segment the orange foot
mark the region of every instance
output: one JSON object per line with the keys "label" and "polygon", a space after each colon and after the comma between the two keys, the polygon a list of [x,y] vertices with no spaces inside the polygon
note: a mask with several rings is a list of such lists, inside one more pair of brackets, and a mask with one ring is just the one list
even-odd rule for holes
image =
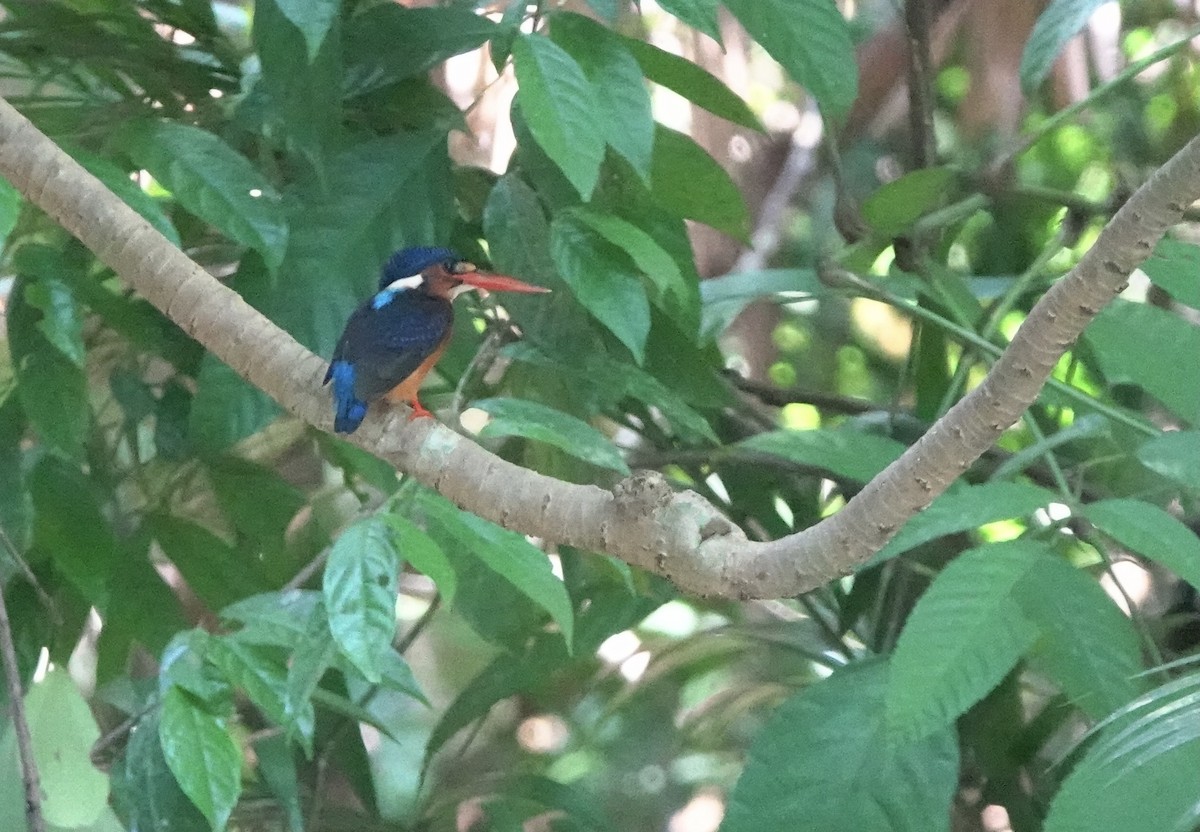
{"label": "orange foot", "polygon": [[412,410],[409,417],[410,422],[420,418],[433,418],[433,414],[421,404],[418,398],[414,397],[409,402],[411,406]]}

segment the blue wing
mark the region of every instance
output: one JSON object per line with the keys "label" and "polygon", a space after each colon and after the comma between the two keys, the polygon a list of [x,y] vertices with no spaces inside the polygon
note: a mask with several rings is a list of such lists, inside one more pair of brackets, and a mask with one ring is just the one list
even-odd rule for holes
{"label": "blue wing", "polygon": [[407,379],[450,335],[453,312],[449,301],[417,291],[399,292],[392,301],[377,307],[371,302],[364,303],[351,316],[338,344],[325,381],[333,381],[336,406],[335,429],[345,433],[353,431],[365,416],[367,404],[379,398]]}

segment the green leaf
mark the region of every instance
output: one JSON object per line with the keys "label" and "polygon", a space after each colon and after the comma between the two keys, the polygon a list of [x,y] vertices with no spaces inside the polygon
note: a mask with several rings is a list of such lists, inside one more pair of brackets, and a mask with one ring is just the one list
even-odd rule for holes
{"label": "green leaf", "polygon": [[1088,832],[1099,828],[1138,832],[1183,832],[1194,829],[1197,818],[1195,778],[1180,773],[1200,771],[1200,673],[1192,673],[1163,685],[1131,703],[1093,731],[1092,744],[1081,761],[1076,764],[1053,799],[1044,826],[1045,832]]}
{"label": "green leaf", "polygon": [[373,684],[380,680],[380,663],[384,654],[390,651],[396,628],[395,609],[401,560],[383,520],[371,518],[352,525],[341,534],[331,548],[324,572],[323,591],[330,629],[341,653]]}
{"label": "green leaf", "polygon": [[1156,398],[1181,418],[1191,423],[1200,422],[1200,362],[1163,362],[1160,357],[1172,355],[1200,355],[1200,328],[1164,309],[1117,299],[1105,309],[1085,331],[1083,336],[1108,384],[1135,383]]}
{"label": "green leaf", "polygon": [[524,536],[504,529],[456,507],[445,499],[430,492],[421,492],[420,503],[429,520],[436,523],[449,536],[455,539],[477,560],[548,613],[558,626],[568,646],[572,644],[574,615],[570,598],[562,582],[554,575],[546,555],[527,541]]}
{"label": "green leaf", "polygon": [[594,107],[592,86],[579,65],[567,52],[545,37],[537,35],[521,35],[513,43],[512,52],[516,76],[519,85],[518,102],[528,127],[538,144],[554,162],[584,199],[589,198],[596,185],[605,150],[603,115]]}
{"label": "green leaf", "polygon": [[491,20],[463,6],[451,6],[432,8],[408,8],[393,2],[375,5],[352,17],[345,29],[346,80],[345,89],[347,95],[356,96],[398,81],[423,75],[449,58],[478,48],[501,31]]}
{"label": "green leaf", "polygon": [[954,185],[957,179],[957,172],[951,167],[933,167],[914,171],[881,186],[864,201],[862,207],[862,215],[872,227],[882,235],[892,237],[909,230],[916,221],[929,212],[941,206],[952,197]]}
{"label": "green leaf", "polygon": [[746,102],[715,76],[695,63],[639,39],[622,36],[626,47],[638,62],[646,78],[680,95],[699,107],[729,121],[757,132],[764,132],[764,128]]}
{"label": "green leaf", "polygon": [[[268,122],[257,129],[283,137],[289,149],[300,156],[314,170],[324,172],[328,148],[335,145],[344,127],[341,103],[342,73],[341,25],[336,15],[331,21],[318,50],[314,53],[304,34],[287,19],[278,0],[255,0],[252,39],[261,67],[260,82],[252,88],[243,103],[254,102]],[[268,257],[273,271],[279,262]]]}
{"label": "green leaf", "polygon": [[1141,268],[1155,285],[1168,292],[1175,301],[1200,309],[1200,247],[1170,238],[1164,238],[1159,242],[1150,258],[1143,263]]}
{"label": "green leaf", "polygon": [[395,543],[402,560],[429,578],[434,582],[447,605],[453,605],[456,592],[458,579],[453,566],[437,543],[421,529],[407,519],[397,514],[390,513],[381,516],[389,525],[396,538]]}
{"label": "green leaf", "polygon": [[1068,41],[1084,27],[1092,14],[1106,0],[1051,0],[1037,20],[1026,44],[1022,55],[1019,72],[1022,90],[1030,96],[1046,78],[1059,54]]}
{"label": "green leaf", "polygon": [[115,536],[92,490],[91,484],[76,467],[52,455],[44,455],[29,474],[29,488],[34,508],[34,543],[37,548],[51,557],[56,566],[90,603],[103,610],[109,598],[108,581],[119,556]]}
{"label": "green leaf", "polygon": [[273,795],[278,799],[286,815],[289,832],[304,832],[304,817],[296,764],[292,747],[285,737],[278,735],[263,738],[254,744],[254,750],[258,763],[257,769]]}
{"label": "green leaf", "polygon": [[276,419],[283,412],[278,404],[260,389],[246,381],[231,368],[210,353],[206,353],[201,364],[189,417],[189,434],[198,449],[212,453],[223,451],[240,441],[259,432]]}
{"label": "green leaf", "polygon": [[330,627],[327,613],[324,604],[319,602],[314,606],[303,635],[296,643],[288,666],[284,702],[285,712],[290,716],[300,718],[301,722],[310,718],[312,711],[312,697],[326,671],[330,666],[336,654],[336,646]]}
{"label": "green leaf", "polygon": [[780,296],[789,300],[798,300],[824,295],[827,291],[813,269],[766,269],[757,271],[734,273],[706,280],[700,283],[702,307],[701,333],[708,338],[715,338],[723,332],[750,302],[763,297]]}
{"label": "green leaf", "polygon": [[887,437],[842,428],[834,430],[826,429],[799,431],[782,430],[758,434],[733,446],[738,449],[777,456],[802,465],[827,470],[837,477],[864,483],[869,481],[904,452],[906,446]]}
{"label": "green leaf", "polygon": [[[283,533],[297,513],[306,503],[305,497],[299,490],[283,479],[273,470],[238,457],[224,456],[208,461],[207,468],[218,502],[237,530],[258,544],[279,551],[284,546]],[[254,495],[254,500],[246,500],[248,494]]]}
{"label": "green leaf", "polygon": [[296,735],[307,753],[312,754],[315,719],[313,705],[307,698],[294,702],[289,701],[289,671],[285,664],[285,657],[280,651],[247,643],[240,633],[231,636],[210,639],[206,658],[221,671],[230,683],[244,691],[247,697],[274,723],[287,729],[289,736]]}
{"label": "green leaf", "polygon": [[131,829],[156,830],[160,832],[211,832],[211,826],[181,790],[164,757],[158,734],[159,717],[157,711],[153,711],[138,720],[121,757],[112,769],[113,804],[119,810]]}
{"label": "green leaf", "polygon": [[858,72],[848,24],[833,0],[724,0],[724,4],[765,51],[778,62],[793,79],[811,93],[823,109],[836,116],[846,115],[857,96]]}
{"label": "green leaf", "polygon": [[1130,701],[1146,688],[1142,677],[1141,645],[1132,624],[1091,576],[1057,557],[1040,557],[1032,574],[1017,584],[1015,597],[1024,614],[1040,631],[1040,637],[1034,646],[1033,657],[1079,708],[1093,719],[1101,719]]}
{"label": "green leaf", "polygon": [[948,831],[951,803],[957,787],[959,760],[957,738],[951,728],[918,740],[898,744],[888,735],[885,723],[885,697],[888,691],[888,667],[880,660],[840,669],[827,679],[814,682],[783,703],[759,731],[750,748],[745,768],[730,796],[721,832],[797,829],[890,832],[900,829]]}
{"label": "green leaf", "polygon": [[591,84],[591,105],[607,143],[628,162],[644,181],[650,178],[654,135],[654,122],[650,98],[639,64],[625,47],[620,37],[608,29],[583,16],[570,13],[558,13],[552,19],[551,38],[574,58]]}
{"label": "green leaf", "polygon": [[651,176],[653,198],[657,203],[681,217],[707,224],[740,240],[746,240],[749,230],[749,215],[741,193],[727,172],[701,147],[688,135],[657,125]]}
{"label": "green leaf", "polygon": [[314,61],[326,36],[337,17],[341,0],[275,0],[276,5],[283,16],[300,30],[307,48],[309,61]]}
{"label": "green leaf", "polygon": [[304,638],[316,606],[323,601],[321,593],[313,590],[287,590],[289,591],[263,593],[245,598],[221,610],[222,619],[238,622],[245,626],[236,632],[237,640],[244,643],[293,648],[298,641]]}
{"label": "green leaf", "polygon": [[244,157],[215,135],[196,127],[178,123],[145,121],[132,124],[122,134],[129,153],[170,191],[183,207],[234,240],[258,251],[272,270],[278,268],[283,259],[288,237],[288,228],[282,209],[281,197],[270,182]]}
{"label": "green leaf", "polygon": [[912,610],[893,652],[887,697],[888,727],[896,737],[919,737],[951,727],[955,719],[986,695],[1013,667],[1038,636],[1037,628],[1029,621],[1015,597],[1018,585],[1036,572],[1040,559],[1054,556],[1043,548],[1020,540],[970,549],[949,564],[936,578]]}
{"label": "green leaf", "polygon": [[49,823],[65,827],[80,827],[94,822],[106,806],[109,793],[109,778],[91,764],[90,749],[100,737],[100,731],[87,703],[64,668],[55,668],[41,682],[31,686],[25,698],[25,711],[44,796],[42,806],[43,816]]}
{"label": "green leaf", "polygon": [[23,202],[20,192],[6,179],[0,177],[0,251],[15,227],[18,220]]}
{"label": "green leaf", "polygon": [[580,419],[536,402],[511,398],[493,398],[471,402],[473,406],[492,414],[492,419],[479,434],[481,439],[506,436],[518,436],[552,445],[569,454],[588,463],[613,470],[626,475],[630,473],[619,451],[605,435]]}
{"label": "green leaf", "polygon": [[568,214],[557,216],[551,226],[551,251],[558,270],[581,305],[616,336],[630,351],[639,364],[644,361],[645,346],[650,328],[649,304],[642,282],[626,269],[597,235]]}
{"label": "green leaf", "polygon": [[208,713],[188,693],[172,686],[163,695],[158,733],[164,757],[182,790],[216,830],[224,830],[241,791],[242,752],[226,729],[224,722]]}
{"label": "green leaf", "polygon": [[42,277],[35,281],[25,284],[25,299],[29,305],[41,311],[42,316],[36,325],[50,343],[65,357],[75,365],[83,367],[86,356],[86,349],[83,340],[83,323],[80,310],[70,289],[66,283],[57,279]]}
{"label": "green leaf", "polygon": [[[317,178],[305,179],[286,195],[292,230],[282,273],[287,275],[267,305],[267,314],[308,348],[321,355],[331,355],[351,312],[375,289],[382,264],[396,247],[421,241],[447,239],[453,216],[453,189],[439,177],[450,175],[445,132],[437,129],[397,135],[356,144],[329,160],[325,176],[338,187],[332,188]],[[347,226],[346,217],[355,217],[353,225]]]}
{"label": "green leaf", "polygon": [[1149,559],[1165,566],[1194,587],[1200,590],[1200,539],[1189,527],[1157,505],[1132,499],[1112,499],[1084,505],[1083,515],[1098,529],[1125,547]]}
{"label": "green leaf", "polygon": [[1200,431],[1172,431],[1144,443],[1137,449],[1136,456],[1141,463],[1154,472],[1191,490],[1200,491]]}
{"label": "green leaf", "polygon": [[75,160],[177,247],[181,246],[181,240],[176,229],[158,201],[145,192],[140,186],[131,179],[128,172],[107,159],[84,150],[69,146],[65,148]]}
{"label": "green leaf", "polygon": [[970,531],[986,524],[1010,518],[1026,516],[1058,499],[1054,493],[1036,486],[1023,483],[994,481],[988,483],[963,487],[946,493],[937,498],[927,509],[911,518],[900,531],[868,564],[873,565],[894,557],[942,536]]}
{"label": "green leaf", "polygon": [[722,41],[717,16],[718,5],[717,0],[659,0],[658,5],[684,23],[714,39],[719,45]]}
{"label": "green leaf", "polygon": [[147,516],[148,527],[165,555],[182,575],[189,588],[213,609],[218,609],[254,593],[267,591],[269,584],[247,559],[230,544],[207,529],[183,519],[163,514]]}

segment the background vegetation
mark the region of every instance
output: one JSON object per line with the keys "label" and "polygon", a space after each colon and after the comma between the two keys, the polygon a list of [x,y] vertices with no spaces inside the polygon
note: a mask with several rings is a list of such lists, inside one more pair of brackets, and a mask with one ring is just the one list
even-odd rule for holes
{"label": "background vegetation", "polygon": [[[716,830],[971,830],[1193,830],[1200,821],[1200,610],[1199,255],[1190,221],[1163,243],[1062,364],[1034,410],[856,574],[802,597],[752,602],[695,599],[612,558],[527,539],[471,516],[357,448],[294,420],[123,285],[84,248],[0,180],[5,337],[0,346],[0,576],[49,829],[91,830]],[[503,457],[562,479],[611,487],[632,470],[652,469],[704,495],[755,538],[776,539],[833,513],[977,382],[1043,290],[1073,266],[1126,196],[1200,127],[1193,4],[1008,1],[696,0],[474,3],[5,0],[0,25],[0,93],[170,239],[315,353],[329,355],[349,311],[373,289],[381,261],[400,245],[439,244],[556,291],[551,296],[467,302],[425,404]],[[0,829],[26,823],[17,732],[0,729]]]}

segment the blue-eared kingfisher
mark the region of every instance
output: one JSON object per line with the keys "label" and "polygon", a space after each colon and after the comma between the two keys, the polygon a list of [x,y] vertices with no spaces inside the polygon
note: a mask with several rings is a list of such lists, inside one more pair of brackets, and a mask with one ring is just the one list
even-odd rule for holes
{"label": "blue-eared kingfisher", "polygon": [[442,355],[451,336],[453,317],[452,300],[468,291],[479,290],[533,293],[550,291],[507,276],[484,272],[449,249],[437,247],[410,247],[395,252],[383,266],[377,292],[353,312],[339,341],[324,382],[332,382],[335,407],[335,432],[348,434],[357,429],[365,417],[369,404],[381,398],[412,405],[411,419],[432,416],[418,399],[420,384]]}

